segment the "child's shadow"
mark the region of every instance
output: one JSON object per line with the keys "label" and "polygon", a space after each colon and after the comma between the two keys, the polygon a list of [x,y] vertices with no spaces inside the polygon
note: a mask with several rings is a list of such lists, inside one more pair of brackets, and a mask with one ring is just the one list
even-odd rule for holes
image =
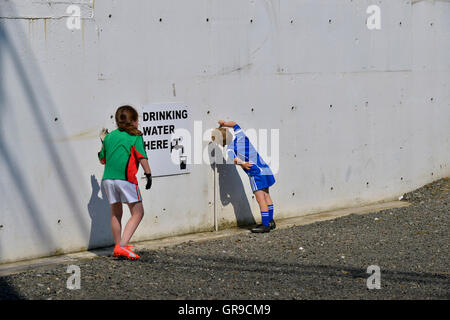
{"label": "child's shadow", "polygon": [[211,167],[214,171],[214,159],[223,159],[222,165],[218,160],[217,168],[218,178],[218,182],[220,193],[220,199],[223,206],[227,206],[230,202],[233,207],[235,216],[236,216],[237,226],[241,228],[248,228],[256,224],[256,222],[253,216],[251,208],[247,198],[242,180],[234,164],[225,164],[224,157],[221,148],[214,148],[214,143],[209,144],[209,151]]}
{"label": "child's shadow", "polygon": [[[110,207],[104,191],[100,186],[94,175],[91,175],[92,194],[89,202],[87,206],[91,220],[91,228],[88,249],[106,247],[114,244],[114,240],[112,235],[110,217]],[[97,196],[101,190],[102,197]]]}

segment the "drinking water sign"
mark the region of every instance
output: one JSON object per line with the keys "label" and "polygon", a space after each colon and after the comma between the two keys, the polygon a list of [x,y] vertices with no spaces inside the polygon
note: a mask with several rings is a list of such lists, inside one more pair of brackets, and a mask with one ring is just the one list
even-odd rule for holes
{"label": "drinking water sign", "polygon": [[141,123],[144,143],[152,173],[152,176],[162,176],[189,173],[190,167],[187,160],[190,159],[192,123],[189,109],[185,104],[177,103],[161,103],[157,104],[149,104],[143,106]]}

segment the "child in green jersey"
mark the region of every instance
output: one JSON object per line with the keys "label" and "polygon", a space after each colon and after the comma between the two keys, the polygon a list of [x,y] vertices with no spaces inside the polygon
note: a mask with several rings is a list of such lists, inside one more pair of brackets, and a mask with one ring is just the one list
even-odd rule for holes
{"label": "child in green jersey", "polygon": [[[142,219],[144,214],[141,195],[139,189],[136,174],[141,163],[147,178],[146,190],[150,189],[152,182],[151,172],[143,142],[142,133],[138,128],[138,113],[132,106],[122,106],[117,109],[115,116],[116,123],[118,128],[105,136],[103,142],[102,148],[98,155],[100,162],[105,165],[105,168],[102,181],[102,186],[110,204],[111,212],[111,224],[115,245],[113,256],[122,256],[131,259],[137,259],[140,257],[132,250],[133,246],[129,245],[130,240]],[[127,203],[130,210],[131,216],[124,229],[123,236],[121,222],[123,210],[122,203]]]}

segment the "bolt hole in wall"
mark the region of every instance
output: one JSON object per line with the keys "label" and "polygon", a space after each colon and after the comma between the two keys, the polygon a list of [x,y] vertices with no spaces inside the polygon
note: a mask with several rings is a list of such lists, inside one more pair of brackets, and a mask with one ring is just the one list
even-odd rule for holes
{"label": "bolt hole in wall", "polygon": [[56,116],[54,119],[55,122],[59,120],[58,119]]}
{"label": "bolt hole in wall", "polygon": [[3,225],[0,225],[0,230],[1,230],[5,227]]}
{"label": "bolt hole in wall", "polygon": [[61,224],[62,221],[60,219],[56,222],[59,224]]}

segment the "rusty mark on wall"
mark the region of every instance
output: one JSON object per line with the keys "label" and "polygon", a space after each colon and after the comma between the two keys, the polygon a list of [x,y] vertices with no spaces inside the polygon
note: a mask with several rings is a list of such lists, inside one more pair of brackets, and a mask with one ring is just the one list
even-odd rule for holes
{"label": "rusty mark on wall", "polygon": [[47,20],[48,19],[44,18],[44,36],[46,42],[47,39]]}
{"label": "rusty mark on wall", "polygon": [[55,139],[56,142],[61,142],[72,141],[90,139],[97,138],[99,137],[97,128],[92,129],[86,130],[85,130],[78,133],[61,138]]}

